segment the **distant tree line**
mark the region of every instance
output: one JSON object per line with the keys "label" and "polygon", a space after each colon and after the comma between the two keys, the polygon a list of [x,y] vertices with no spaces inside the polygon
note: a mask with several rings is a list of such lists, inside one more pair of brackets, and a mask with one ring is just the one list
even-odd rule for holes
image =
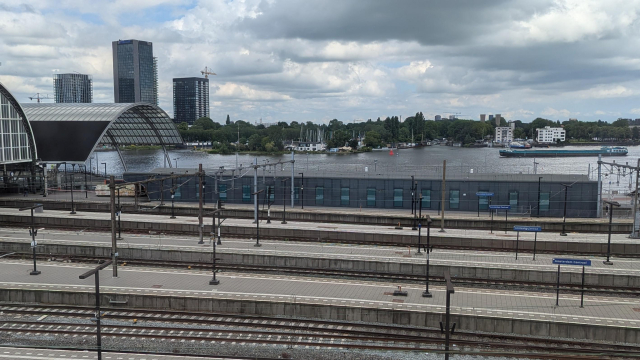
{"label": "distant tree line", "polygon": [[537,134],[536,129],[547,126],[554,127],[563,127],[566,132],[566,139],[569,141],[592,141],[596,139],[599,141],[614,141],[627,140],[631,139],[636,140],[640,139],[640,132],[638,128],[630,129],[628,119],[619,119],[611,123],[600,120],[594,122],[576,121],[578,120],[561,122],[559,121],[554,121],[542,118],[537,118],[530,123],[523,123],[519,120],[515,121],[514,138],[536,138]]}
{"label": "distant tree line", "polygon": [[[420,111],[402,121],[396,116],[364,121],[344,122],[334,119],[327,124],[317,124],[310,122],[280,122],[267,127],[241,120],[232,121],[228,114],[224,126],[206,117],[200,118],[189,128],[186,123],[179,124],[178,128],[185,142],[213,142],[217,151],[222,153],[235,151],[235,147],[229,144],[239,142],[239,151],[264,151],[269,152],[282,151],[286,143],[294,141],[315,141],[319,138],[326,143],[329,148],[348,146],[357,147],[357,139],[364,136],[364,145],[373,148],[400,143],[429,141],[435,139],[445,139],[467,145],[494,135],[496,125],[492,122],[483,122],[471,120],[457,120],[427,121]],[[619,119],[611,124],[600,120],[596,122],[570,121],[561,122],[538,118],[529,123],[524,123],[519,120],[514,121],[515,125],[514,138],[536,138],[536,128],[565,126],[566,138],[578,141],[607,140],[640,139],[640,134],[637,128],[630,129],[627,119]],[[506,119],[501,119],[501,126],[507,126]]]}

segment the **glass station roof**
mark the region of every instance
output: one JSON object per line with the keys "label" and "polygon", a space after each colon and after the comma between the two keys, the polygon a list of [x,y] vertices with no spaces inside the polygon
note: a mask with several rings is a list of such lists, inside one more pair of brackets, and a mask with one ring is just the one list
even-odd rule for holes
{"label": "glass station roof", "polygon": [[146,103],[39,103],[21,104],[32,130],[35,142],[38,147],[38,155],[43,162],[85,162],[97,147],[104,145],[117,147],[124,145],[157,145],[161,146],[182,144],[182,139],[174,123],[162,109],[154,105]]}
{"label": "glass station roof", "polygon": [[178,131],[173,122],[163,110],[156,106],[144,103],[97,103],[57,104],[52,103],[38,104],[21,104],[28,119],[31,123],[43,121],[52,122],[109,122],[106,130],[96,143],[102,145],[172,145],[181,144],[182,140]]}

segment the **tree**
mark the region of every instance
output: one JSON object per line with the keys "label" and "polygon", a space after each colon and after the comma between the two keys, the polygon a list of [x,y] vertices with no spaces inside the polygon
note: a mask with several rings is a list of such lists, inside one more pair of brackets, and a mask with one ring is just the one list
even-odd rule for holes
{"label": "tree", "polygon": [[226,125],[230,125],[231,123],[229,114],[227,114],[226,121]]}
{"label": "tree", "polygon": [[632,137],[635,141],[636,140],[640,139],[640,129],[639,131],[638,127],[634,126],[632,130]]}
{"label": "tree", "polygon": [[629,123],[627,119],[620,118],[618,119],[612,123],[612,126],[617,127],[629,127]]}
{"label": "tree", "polygon": [[381,146],[382,144],[381,138],[379,134],[374,131],[370,131],[365,134],[365,137],[364,142],[367,147],[376,148]]}
{"label": "tree", "polygon": [[188,124],[187,122],[183,122],[181,123],[177,126],[178,130],[183,131],[187,131],[189,129]]}
{"label": "tree", "polygon": [[257,151],[261,149],[261,139],[260,135],[256,134],[254,134],[249,137],[248,142],[248,146],[250,151]]}
{"label": "tree", "polygon": [[206,117],[201,117],[195,121],[193,127],[201,128],[201,129],[205,130],[209,130],[214,129],[215,126],[213,121],[210,118]]}

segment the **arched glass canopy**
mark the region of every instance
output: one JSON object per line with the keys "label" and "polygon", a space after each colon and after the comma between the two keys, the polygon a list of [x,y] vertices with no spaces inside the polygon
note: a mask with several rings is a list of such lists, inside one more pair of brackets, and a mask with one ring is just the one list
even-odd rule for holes
{"label": "arched glass canopy", "polygon": [[118,147],[125,145],[155,145],[162,146],[167,162],[172,166],[165,146],[182,144],[182,139],[174,123],[162,109],[154,105],[146,103],[114,103],[34,104],[21,104],[31,125],[41,160],[46,163],[73,162],[86,162],[96,148],[105,145],[113,146],[118,152],[126,171],[126,164]]}

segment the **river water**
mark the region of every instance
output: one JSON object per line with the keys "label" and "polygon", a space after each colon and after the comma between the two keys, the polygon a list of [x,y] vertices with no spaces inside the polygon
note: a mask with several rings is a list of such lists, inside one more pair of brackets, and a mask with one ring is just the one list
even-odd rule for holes
{"label": "river water", "polygon": [[[498,153],[499,148],[462,148],[446,146],[431,146],[421,148],[394,150],[394,155],[390,155],[388,151],[376,151],[367,153],[349,154],[295,154],[296,168],[317,170],[330,169],[334,172],[364,172],[366,167],[368,171],[374,171],[378,173],[389,174],[404,170],[428,167],[441,167],[443,160],[447,160],[447,173],[534,173],[534,162],[534,158],[501,158]],[[597,157],[567,157],[563,158],[539,158],[535,159],[538,164],[537,172],[541,174],[587,174],[591,169],[591,178],[595,179],[597,164]],[[236,164],[236,155],[220,155],[190,150],[171,150],[169,154],[174,166],[181,168],[197,168],[200,163],[207,169],[223,167],[232,169]],[[147,172],[157,168],[165,167],[162,150],[132,150],[123,152],[128,172]],[[94,170],[104,173],[104,163],[109,174],[121,175],[124,170],[116,151],[102,151],[94,154],[91,164]],[[265,160],[272,162],[291,159],[291,155],[264,156],[241,154],[237,157],[238,164],[247,167],[257,158],[259,163]],[[628,156],[602,158],[609,162],[613,161],[635,165],[640,155],[640,147],[630,147]],[[566,147],[563,149],[597,149],[597,147]]]}
{"label": "river water", "polygon": [[[387,175],[396,174],[408,174],[419,169],[428,171],[432,169],[434,174],[441,174],[442,161],[447,159],[447,174],[491,173],[496,174],[534,174],[534,169],[534,158],[501,158],[498,152],[499,148],[460,148],[440,145],[420,148],[395,150],[393,156],[387,151],[376,151],[367,153],[349,154],[295,154],[296,169],[305,170],[326,171],[365,176],[367,172]],[[538,164],[537,174],[588,174],[591,180],[597,180],[597,157],[567,157],[563,158],[539,158],[535,159]],[[174,166],[195,169],[201,162],[205,169],[216,169],[222,166],[228,169],[236,167],[236,155],[220,155],[190,150],[171,150],[169,154]],[[123,152],[128,172],[146,172],[165,166],[162,150],[132,150]],[[617,192],[626,193],[635,185],[635,176],[631,177],[627,171],[612,170],[605,166],[603,170],[603,193],[608,194]],[[120,175],[125,171],[116,151],[102,151],[94,154],[91,164],[94,170],[104,174],[104,162],[108,174]],[[238,164],[246,168],[257,158],[260,165],[265,161],[274,162],[291,159],[291,155],[263,156],[240,154],[237,158]],[[609,162],[629,163],[636,166],[640,153],[640,147],[629,147],[629,155],[620,157],[607,157],[602,160]],[[563,149],[597,149],[598,147],[568,147]]]}

